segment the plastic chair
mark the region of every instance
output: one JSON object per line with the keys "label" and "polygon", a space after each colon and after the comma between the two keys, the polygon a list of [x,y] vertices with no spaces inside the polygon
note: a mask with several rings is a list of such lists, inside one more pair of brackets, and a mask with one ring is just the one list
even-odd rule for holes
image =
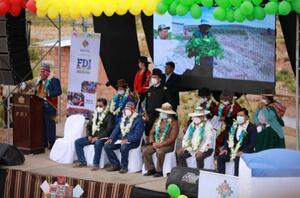
{"label": "plastic chair", "polygon": [[73,161],[77,159],[77,158],[75,150],[75,143],[74,145],[75,140],[81,137],[84,129],[85,117],[81,115],[77,114],[79,115],[71,115],[71,116],[67,118],[64,128],[64,137],[56,140],[51,150],[49,157],[50,159],[59,163],[67,164],[69,163],[73,163]]}
{"label": "plastic chair", "polygon": [[[94,145],[89,145],[84,147],[84,153],[87,163],[87,165],[91,166],[92,164],[93,166],[93,160],[95,152]],[[108,164],[109,162],[107,155],[103,147],[102,150],[100,160],[99,166],[100,168],[104,168],[105,164]]]}

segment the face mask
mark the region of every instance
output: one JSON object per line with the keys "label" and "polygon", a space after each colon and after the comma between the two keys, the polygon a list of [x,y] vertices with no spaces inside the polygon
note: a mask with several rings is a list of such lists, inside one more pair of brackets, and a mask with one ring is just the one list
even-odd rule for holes
{"label": "face mask", "polygon": [[97,107],[96,109],[98,113],[102,113],[104,109],[101,107]]}
{"label": "face mask", "polygon": [[230,104],[229,101],[223,101],[223,104],[226,105],[226,106]]}
{"label": "face mask", "polygon": [[195,117],[192,119],[195,124],[200,124],[202,120],[200,119],[202,118],[196,117]]}
{"label": "face mask", "polygon": [[244,116],[237,116],[237,124],[241,125],[242,124],[243,124],[245,120]]}
{"label": "face mask", "polygon": [[201,98],[199,102],[201,104],[207,102],[207,98]]}
{"label": "face mask", "polygon": [[158,83],[157,79],[153,78],[151,78],[150,85],[150,86],[154,86]]}
{"label": "face mask", "polygon": [[128,109],[127,108],[124,112],[124,113],[126,117],[130,117],[132,115],[132,111]]}
{"label": "face mask", "polygon": [[262,99],[261,102],[265,104],[268,104],[268,101],[266,99]]}
{"label": "face mask", "polygon": [[164,113],[160,113],[160,118],[163,119],[167,119],[168,118],[168,114]]}
{"label": "face mask", "polygon": [[117,94],[118,92],[118,95],[124,95],[125,94],[125,90],[118,90]]}

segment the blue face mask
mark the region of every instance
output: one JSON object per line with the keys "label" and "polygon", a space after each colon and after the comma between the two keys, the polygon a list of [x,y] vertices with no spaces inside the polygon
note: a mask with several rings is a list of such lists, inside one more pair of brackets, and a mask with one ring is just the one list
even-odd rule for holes
{"label": "blue face mask", "polygon": [[237,116],[237,119],[236,117],[237,124],[241,125],[242,124],[245,122],[245,117],[243,116]]}

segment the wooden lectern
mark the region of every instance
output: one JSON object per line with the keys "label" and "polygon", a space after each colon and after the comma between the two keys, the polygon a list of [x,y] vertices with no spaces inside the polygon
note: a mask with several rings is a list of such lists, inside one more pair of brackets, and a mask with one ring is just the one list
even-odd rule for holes
{"label": "wooden lectern", "polygon": [[25,154],[34,154],[41,153],[45,152],[43,142],[43,110],[42,108],[44,100],[34,95],[18,94],[14,94],[12,99],[13,103],[13,111],[12,109],[13,117],[13,144],[20,150]]}

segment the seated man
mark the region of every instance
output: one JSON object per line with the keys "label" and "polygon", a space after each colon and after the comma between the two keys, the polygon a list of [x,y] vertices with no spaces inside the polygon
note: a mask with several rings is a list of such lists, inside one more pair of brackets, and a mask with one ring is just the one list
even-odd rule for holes
{"label": "seated man", "polygon": [[235,120],[230,128],[229,133],[225,139],[225,143],[224,148],[217,157],[217,169],[219,173],[225,173],[225,163],[231,161],[235,161],[235,166],[234,175],[238,177],[239,164],[239,160],[240,156],[244,153],[250,153],[254,152],[254,148],[256,143],[257,130],[255,125],[249,122],[248,110],[242,107],[238,112],[236,122]]}
{"label": "seated man", "polygon": [[[128,172],[128,156],[131,149],[137,148],[140,144],[141,139],[144,131],[144,122],[141,116],[135,112],[135,104],[131,102],[128,102],[125,107],[121,121],[114,129],[108,140],[105,143],[104,148],[107,154],[109,160],[112,166],[106,170],[109,171],[116,171],[120,170],[120,173],[124,173]],[[113,150],[117,150],[115,149],[120,149],[121,155],[121,164]]]}
{"label": "seated man", "polygon": [[[164,161],[165,154],[174,150],[175,142],[179,132],[179,128],[178,121],[174,117],[176,113],[172,108],[172,106],[168,103],[164,103],[161,108],[157,108],[156,111],[160,112],[159,118],[157,119],[152,128],[149,135],[150,145],[143,146],[142,152],[146,170],[148,171],[144,176],[154,175],[154,177],[159,177],[163,176],[162,169]],[[153,161],[152,154],[156,152],[157,158],[156,171]]]}
{"label": "seated man", "polygon": [[80,138],[75,141],[75,146],[76,152],[79,162],[80,163],[75,164],[74,167],[82,167],[87,165],[87,163],[84,154],[83,147],[87,145],[94,144],[95,150],[95,152],[93,162],[93,166],[91,170],[94,171],[99,169],[99,166],[102,149],[107,137],[110,135],[114,126],[114,118],[112,114],[107,107],[107,100],[103,98],[101,98],[97,100],[97,105],[92,118],[87,125],[87,136],[85,137]]}
{"label": "seated man", "polygon": [[194,112],[188,115],[192,118],[192,122],[189,126],[183,138],[182,142],[182,146],[177,152],[178,161],[180,166],[187,167],[186,158],[193,156],[195,156],[197,163],[197,168],[202,169],[204,166],[204,159],[212,155],[214,148],[212,148],[214,139],[213,133],[215,133],[210,122],[205,118],[210,113],[199,106]]}

